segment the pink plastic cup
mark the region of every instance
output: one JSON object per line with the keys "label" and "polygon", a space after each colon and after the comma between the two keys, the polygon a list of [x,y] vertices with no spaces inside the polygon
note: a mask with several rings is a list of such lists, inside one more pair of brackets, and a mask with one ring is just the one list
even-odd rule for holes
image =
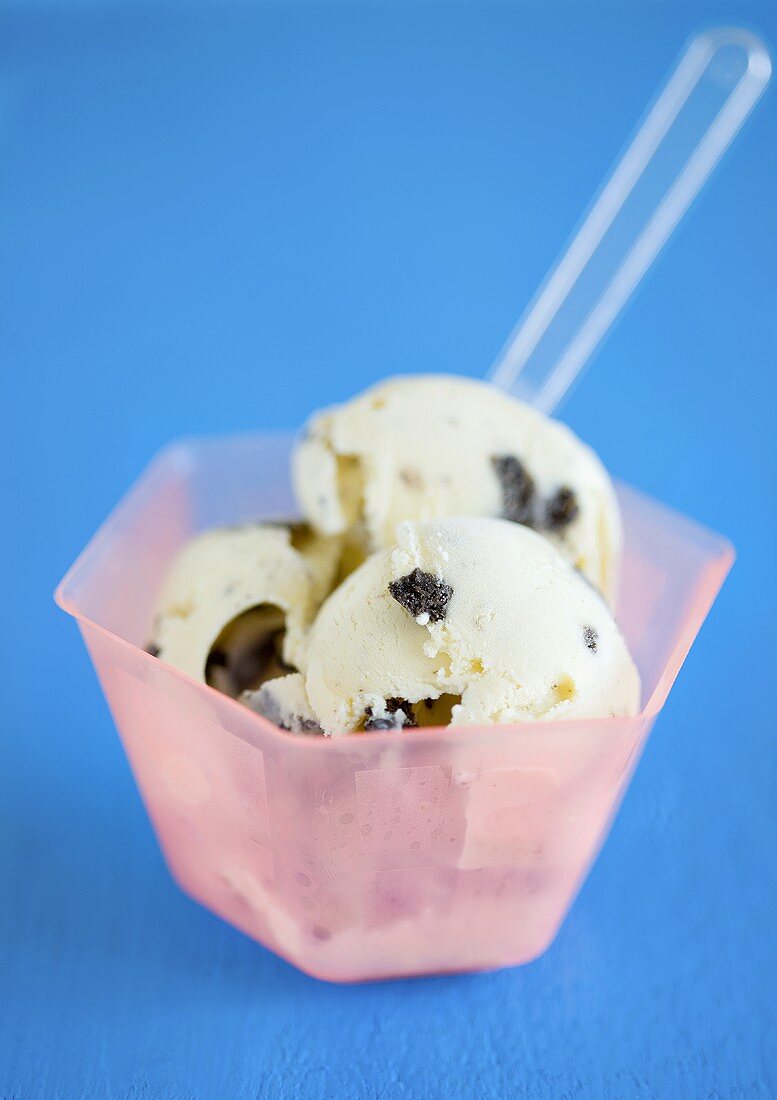
{"label": "pink plastic cup", "polygon": [[259,436],[175,443],[158,456],[85,549],[57,590],[57,602],[78,621],[171,873],[187,894],[311,975],[339,982],[495,968],[527,962],[549,947],[607,832],[653,722],[734,558],[732,548],[721,538],[624,486],[619,489],[627,536],[618,617],[642,676],[645,706],[637,717],[458,729],[418,730],[333,739],[295,736],[145,653],[156,596],[172,556],[190,536],[210,526],[294,514],[288,475],[289,436]]}

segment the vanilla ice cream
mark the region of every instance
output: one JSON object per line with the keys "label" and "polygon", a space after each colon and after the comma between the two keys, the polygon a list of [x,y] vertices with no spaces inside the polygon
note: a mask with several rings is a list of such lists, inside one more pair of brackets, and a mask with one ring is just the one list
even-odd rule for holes
{"label": "vanilla ice cream", "polygon": [[541,531],[612,602],[614,598],[621,547],[621,522],[611,480],[597,456],[566,427],[487,383],[461,377],[426,375],[386,380],[343,405],[318,413],[311,419],[294,453],[293,468],[295,491],[306,518],[322,534],[347,536],[354,561],[374,550],[393,545],[398,522],[459,515],[502,517]]}
{"label": "vanilla ice cream", "polygon": [[307,696],[304,676],[298,672],[265,681],[258,690],[244,692],[240,697],[241,702],[279,727],[295,733],[319,734],[323,732],[313,712]]}
{"label": "vanilla ice cream", "polygon": [[217,528],[201,534],[186,545],[172,565],[159,598],[153,634],[153,650],[162,660],[236,698],[245,690],[257,688],[263,680],[291,672],[305,665],[306,632],[320,603],[333,584],[338,562],[339,541],[322,537],[302,527],[265,524],[253,524],[230,528]]}
{"label": "vanilla ice cream", "polygon": [[397,547],[374,553],[325,601],[310,632],[306,678],[307,699],[325,734],[426,725],[503,723],[634,714],[639,708],[639,676],[607,604],[548,540],[525,526],[500,519],[461,517],[400,524]]}

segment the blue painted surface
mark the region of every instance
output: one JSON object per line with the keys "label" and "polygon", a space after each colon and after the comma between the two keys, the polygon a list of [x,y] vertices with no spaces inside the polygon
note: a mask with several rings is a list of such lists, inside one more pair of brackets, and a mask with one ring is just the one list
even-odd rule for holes
{"label": "blue painted surface", "polygon": [[173,435],[293,426],[312,408],[396,370],[483,371],[561,245],[689,31],[718,20],[750,23],[777,40],[773,4],[397,5],[167,9],[5,7],[0,29],[3,424],[0,441],[10,523],[0,550],[4,570],[0,763],[0,1098],[78,1097],[757,1097],[775,1095],[776,851],[774,456],[777,204],[777,99],[766,102],[563,412],[619,475],[732,537],[740,559],[662,714],[610,839],[555,944],[536,964],[503,973],[349,988],[330,987],[303,976],[180,895],[168,878],[75,628],[51,604],[54,583],[151,454]]}

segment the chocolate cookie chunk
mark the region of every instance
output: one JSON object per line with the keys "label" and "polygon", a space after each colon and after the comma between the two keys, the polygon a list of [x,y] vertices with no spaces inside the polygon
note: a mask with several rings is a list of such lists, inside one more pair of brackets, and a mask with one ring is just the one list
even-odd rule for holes
{"label": "chocolate cookie chunk", "polygon": [[295,714],[292,724],[290,728],[291,732],[297,732],[309,734],[323,735],[323,730],[319,723],[312,719],[302,717]]}
{"label": "chocolate cookie chunk", "polygon": [[511,454],[502,456],[492,456],[491,462],[501,486],[502,494],[502,512],[504,518],[525,525],[532,526],[534,522],[535,500],[535,483],[519,459]]}
{"label": "chocolate cookie chunk", "polygon": [[452,587],[440,578],[416,568],[409,574],[389,583],[390,594],[415,618],[428,613],[430,622],[438,622],[445,618],[449,602],[453,593]]}
{"label": "chocolate cookie chunk", "polygon": [[265,686],[256,693],[247,693],[241,697],[241,701],[246,703],[253,710],[280,728],[293,733],[323,735],[323,731],[320,725],[314,719],[294,713],[284,713],[284,709],[270,688]]}
{"label": "chocolate cookie chunk", "polygon": [[373,730],[379,730],[417,728],[417,723],[414,717],[411,704],[405,700],[390,696],[386,701],[386,707],[389,717],[375,717],[371,708],[367,708],[366,717],[364,728],[368,731]]}
{"label": "chocolate cookie chunk", "polygon": [[545,528],[554,531],[561,530],[570,524],[577,516],[579,512],[579,507],[576,496],[573,490],[567,486],[561,486],[546,503],[545,507],[544,524]]}
{"label": "chocolate cookie chunk", "polygon": [[583,631],[584,641],[587,648],[593,652],[596,652],[598,647],[598,633],[594,627],[586,626]]}

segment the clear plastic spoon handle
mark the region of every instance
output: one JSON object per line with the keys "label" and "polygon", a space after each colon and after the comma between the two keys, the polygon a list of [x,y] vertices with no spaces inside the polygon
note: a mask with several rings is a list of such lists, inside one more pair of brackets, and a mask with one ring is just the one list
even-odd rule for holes
{"label": "clear plastic spoon handle", "polygon": [[755,35],[736,28],[719,28],[699,34],[690,43],[627,150],[608,179],[569,248],[548,277],[489,372],[493,383],[531,402],[544,412],[551,412],[567,392],[745,121],[769,81],[772,67],[767,49]]}

